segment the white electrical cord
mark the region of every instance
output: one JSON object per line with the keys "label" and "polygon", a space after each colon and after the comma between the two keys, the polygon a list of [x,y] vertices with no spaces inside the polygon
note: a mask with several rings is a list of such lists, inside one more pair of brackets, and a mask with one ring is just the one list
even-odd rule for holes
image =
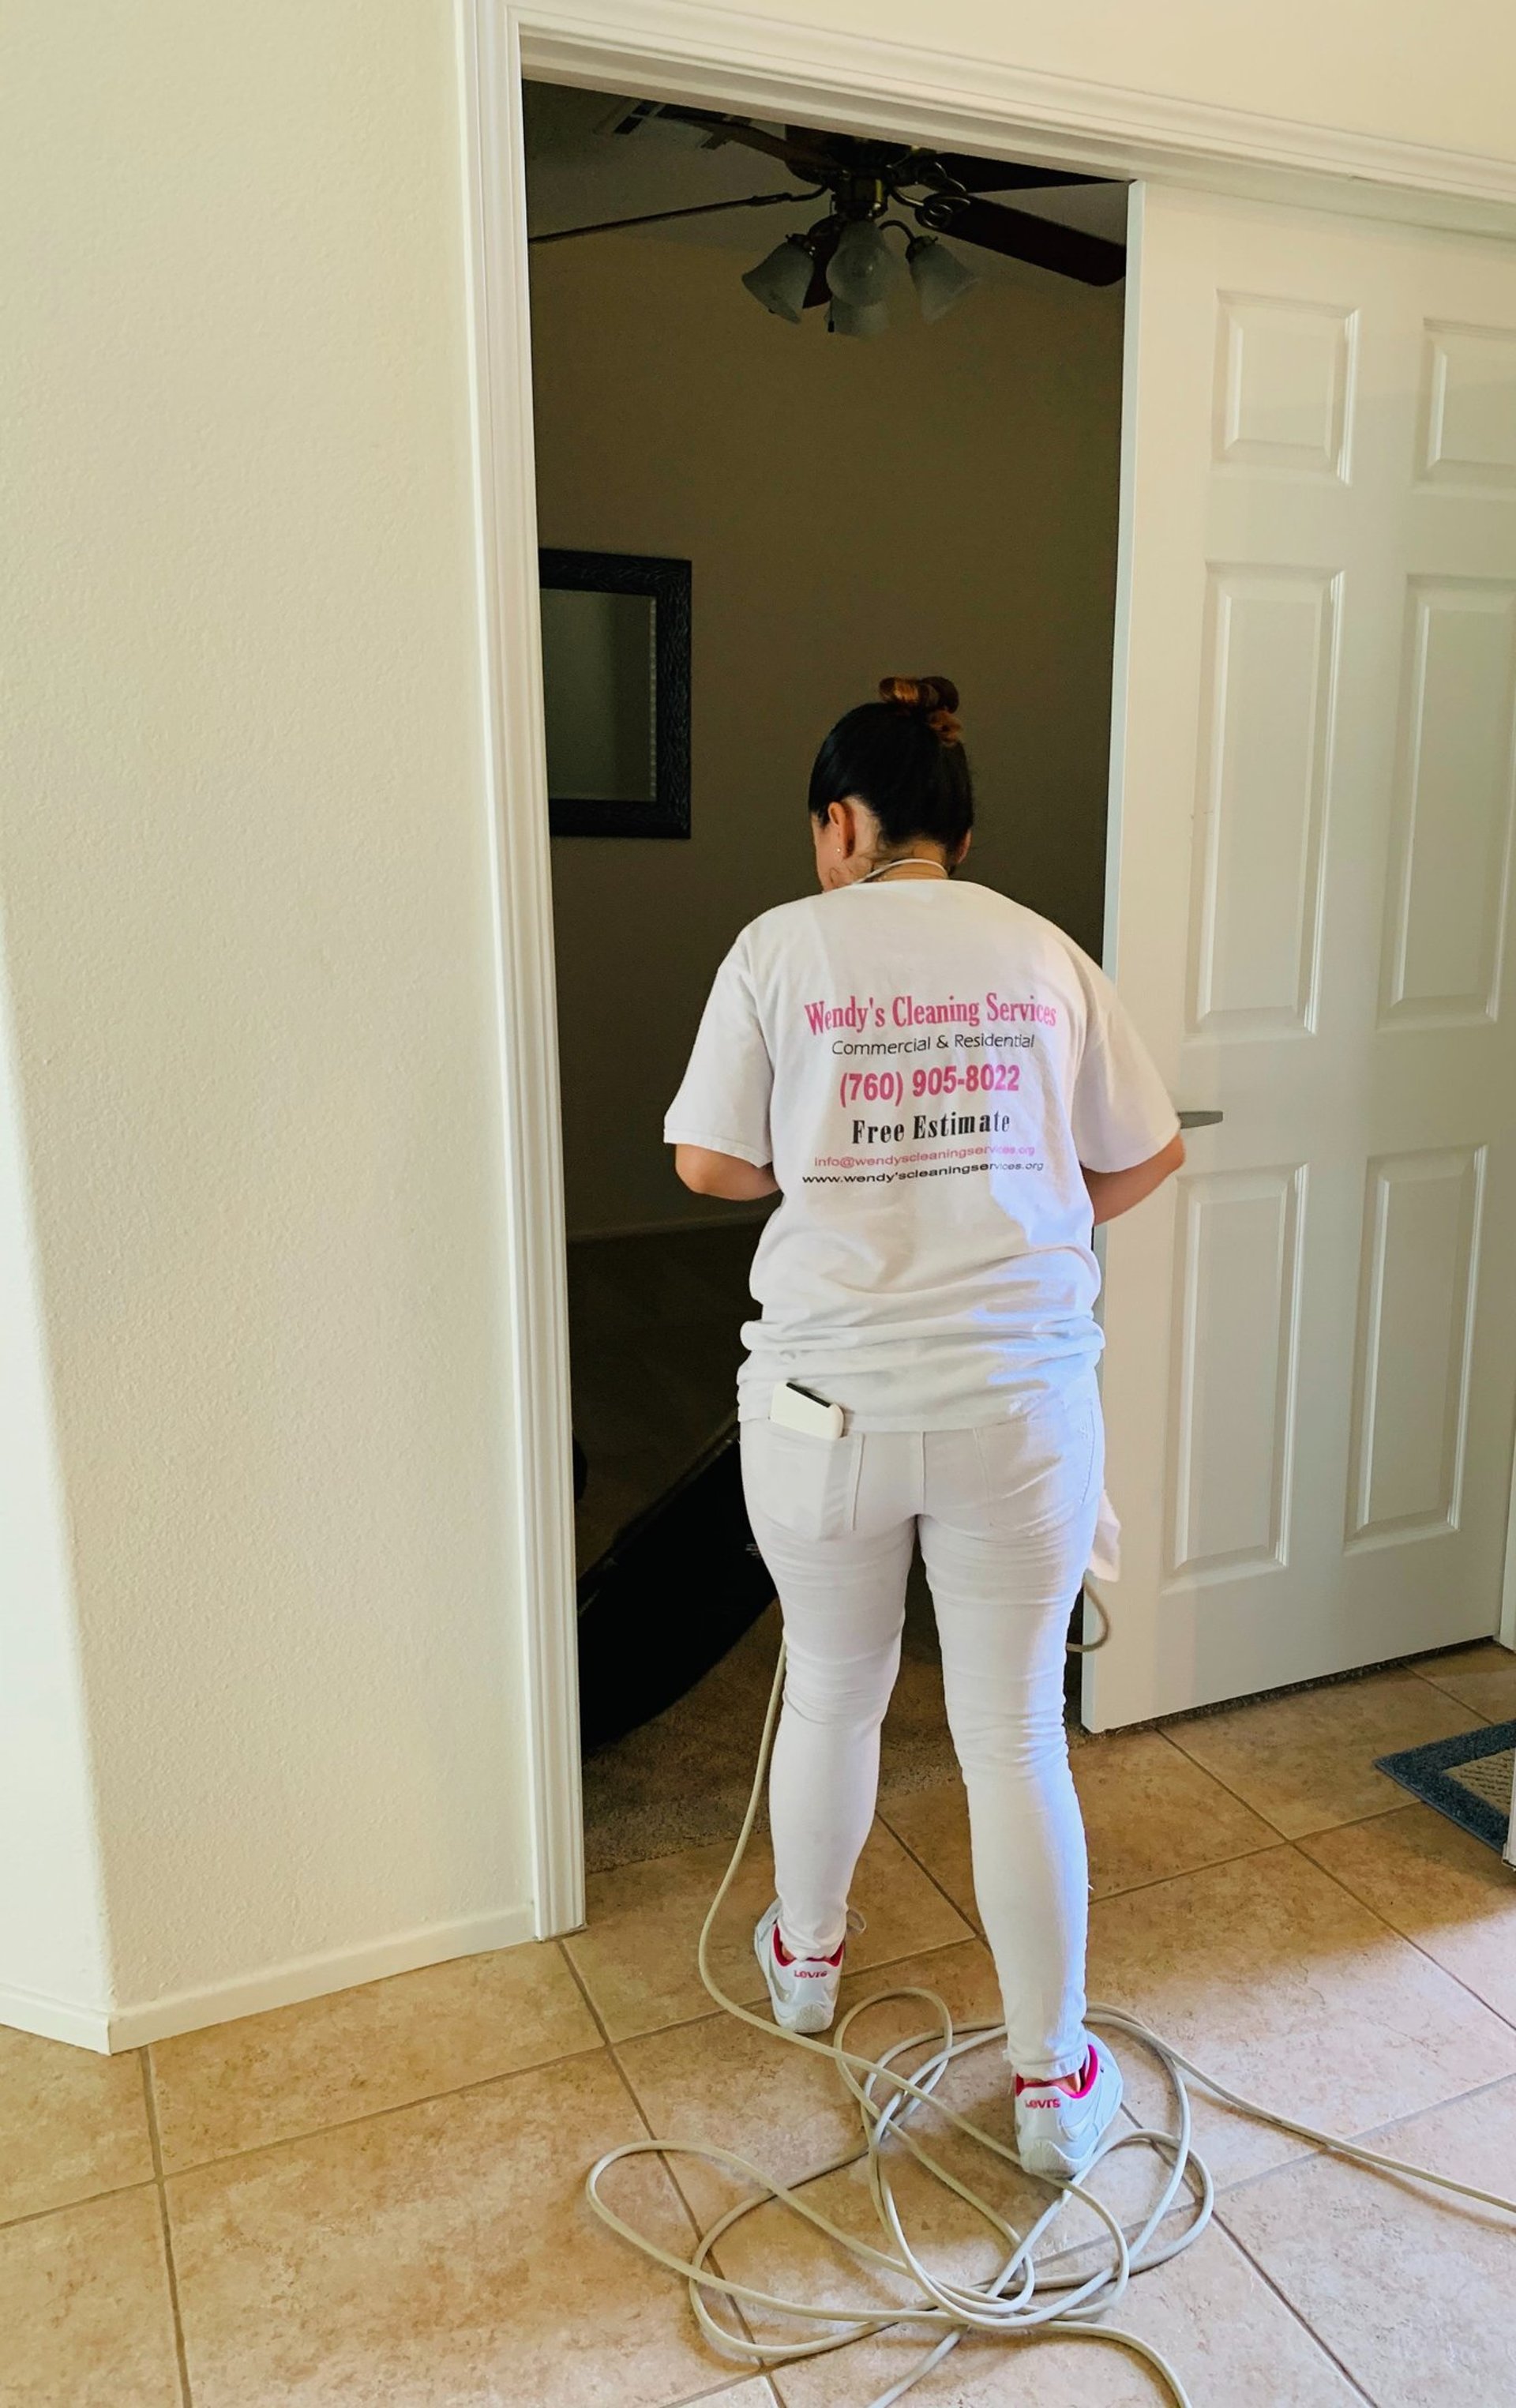
{"label": "white electrical cord", "polygon": [[[607,2151],[591,2169],[585,2185],[591,2204],[607,2224],[654,2261],[687,2280],[694,2315],[708,2339],[731,2358],[769,2366],[823,2354],[868,2334],[908,2324],[930,2337],[925,2353],[868,2406],[892,2408],[971,2331],[1023,2340],[1045,2334],[1106,2342],[1134,2353],[1156,2372],[1177,2408],[1194,2408],[1180,2377],[1163,2354],[1126,2329],[1094,2323],[1120,2305],[1131,2276],[1168,2261],[1197,2240],[1211,2217],[1212,2178],[1192,2146],[1193,2117],[1187,2078],[1236,2109],[1343,2158],[1516,2214],[1515,2200],[1363,2148],[1251,2102],[1184,2057],[1135,2018],[1109,2007],[1092,2006],[1087,2021],[1137,2041],[1153,2053],[1168,2080],[1177,2120],[1173,2131],[1111,2129],[1086,2175],[1071,2185],[1051,2184],[1050,2202],[1023,2234],[927,2152],[908,2120],[928,2110],[1012,2167],[1015,2150],[933,2096],[948,2066],[974,2050],[1004,2041],[1004,2025],[972,2026],[956,2034],[946,2001],[927,1988],[883,1989],[848,2010],[827,2041],[792,2033],[725,1996],[709,1969],[708,1949],[713,1926],[743,1860],[758,1813],[782,1691],[785,1655],[781,1645],[750,1799],[737,1845],[699,1933],[698,1966],[704,1987],[722,2009],[777,2041],[829,2058],[860,2109],[861,2145],[804,2176],[804,2187],[865,2157],[883,2245],[874,2245],[833,2223],[794,2186],[777,2183],[751,2161],[713,2144],[641,2140]],[[919,2302],[817,2303],[783,2298],[720,2275],[709,2261],[716,2245],[736,2224],[769,2200],[779,2201],[866,2267],[915,2284]],[[600,2193],[601,2177],[617,2161],[641,2155],[697,2157],[755,2186],[700,2236],[692,2258],[680,2258],[618,2215]],[[904,2149],[975,2211],[1006,2248],[1000,2271],[985,2284],[957,2282],[925,2265],[907,2237],[894,2191],[891,2149]],[[1141,2223],[1130,2231],[1084,2184],[1104,2157],[1135,2145],[1152,2147],[1169,2165],[1157,2200]],[[1110,2258],[1087,2275],[1059,2269],[1061,2262],[1090,2250],[1088,2242],[1035,2258],[1036,2246],[1072,2192],[1106,2226]],[[889,1999],[920,1999],[934,2017],[930,2027],[873,2057],[846,2047],[847,2035],[856,2018]],[[835,2328],[812,2340],[787,2343],[755,2337],[713,2315],[707,2295]],[[1176,2238],[1155,2239],[1181,2189],[1187,2189],[1194,2213]],[[925,2045],[930,2053],[908,2079],[894,2061]]]}

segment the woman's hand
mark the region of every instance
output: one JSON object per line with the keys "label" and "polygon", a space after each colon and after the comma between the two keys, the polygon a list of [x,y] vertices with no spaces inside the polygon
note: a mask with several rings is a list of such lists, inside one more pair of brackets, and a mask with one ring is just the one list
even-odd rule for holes
{"label": "woman's hand", "polygon": [[678,1177],[693,1193],[737,1201],[752,1201],[780,1192],[770,1166],[757,1167],[739,1157],[688,1144],[675,1146],[675,1166]]}
{"label": "woman's hand", "polygon": [[1100,1171],[1080,1167],[1091,1200],[1094,1224],[1098,1226],[1120,1216],[1145,1199],[1181,1167],[1186,1155],[1183,1139],[1178,1133],[1165,1149],[1147,1160],[1119,1171]]}

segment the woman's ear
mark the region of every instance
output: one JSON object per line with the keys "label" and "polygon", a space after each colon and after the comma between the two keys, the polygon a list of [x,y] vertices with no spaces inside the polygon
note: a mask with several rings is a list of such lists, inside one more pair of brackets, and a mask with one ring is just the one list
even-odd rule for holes
{"label": "woman's ear", "polygon": [[952,858],[951,867],[955,868],[961,866],[970,851],[973,839],[973,831],[971,829],[965,833],[960,845]]}

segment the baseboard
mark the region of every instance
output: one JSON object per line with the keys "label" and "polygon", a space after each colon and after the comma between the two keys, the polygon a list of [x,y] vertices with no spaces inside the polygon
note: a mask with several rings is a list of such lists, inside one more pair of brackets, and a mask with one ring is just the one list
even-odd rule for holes
{"label": "baseboard", "polygon": [[291,1961],[250,1975],[130,2005],[110,2008],[79,2006],[0,1984],[0,2024],[108,2055],[455,1958],[521,1944],[536,1936],[530,1903],[396,1934],[379,1941]]}
{"label": "baseboard", "polygon": [[0,2026],[104,2054],[110,2050],[109,2011],[105,2005],[88,2006],[61,2000],[14,1985],[0,1983]]}

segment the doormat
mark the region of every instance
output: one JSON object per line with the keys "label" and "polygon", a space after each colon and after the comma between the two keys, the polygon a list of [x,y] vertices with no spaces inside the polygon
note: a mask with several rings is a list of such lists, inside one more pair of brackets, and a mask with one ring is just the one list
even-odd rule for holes
{"label": "doormat", "polygon": [[1516,1770],[1516,1722],[1505,1722],[1377,1758],[1376,1766],[1404,1788],[1503,1855],[1509,1832],[1513,1775]]}

